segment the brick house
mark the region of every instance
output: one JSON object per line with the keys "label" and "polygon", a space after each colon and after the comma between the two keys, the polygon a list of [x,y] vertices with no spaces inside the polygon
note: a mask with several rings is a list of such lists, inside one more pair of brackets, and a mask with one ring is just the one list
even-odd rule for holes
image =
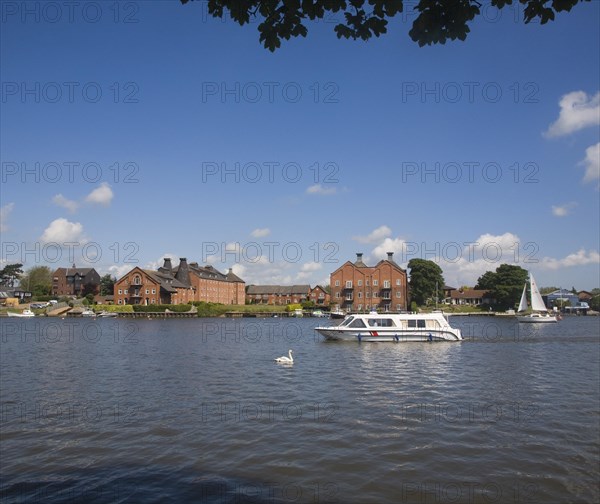
{"label": "brick house", "polygon": [[314,288],[310,289],[309,298],[310,301],[314,302],[315,305],[322,306],[329,306],[330,302],[330,295],[321,285],[316,285]]}
{"label": "brick house", "polygon": [[403,311],[407,309],[408,297],[407,272],[393,260],[393,253],[387,253],[387,259],[379,261],[375,266],[367,266],[362,259],[362,253],[357,253],[357,258],[354,263],[347,261],[330,275],[331,301],[336,304],[342,309],[348,311],[363,311],[375,309],[383,311]]}
{"label": "brick house", "polygon": [[244,304],[245,283],[230,270],[227,274],[223,274],[211,266],[199,267],[197,263],[188,264],[186,258],[181,258],[178,266],[173,269],[170,258],[164,258],[164,265],[156,271],[146,270],[136,267],[114,283],[114,304],[184,304],[196,301],[201,301],[226,304]]}
{"label": "brick house", "polygon": [[195,262],[187,264],[186,258],[180,258],[180,264],[171,270],[171,261],[167,257],[163,266],[159,271],[172,272],[170,273],[183,283],[191,285],[195,292],[195,297],[194,301],[201,301],[225,304],[245,304],[245,282],[233,273],[231,267],[226,274],[222,273],[210,265],[200,266]]}
{"label": "brick house", "polygon": [[94,268],[76,268],[74,264],[72,268],[59,268],[52,273],[52,281],[51,296],[73,296],[82,297],[90,293],[98,295],[100,287],[100,277]]}
{"label": "brick house", "polygon": [[311,289],[309,284],[302,284],[300,285],[285,286],[277,285],[249,285],[246,292],[246,302],[249,304],[263,304],[276,305],[299,304],[308,300]]}

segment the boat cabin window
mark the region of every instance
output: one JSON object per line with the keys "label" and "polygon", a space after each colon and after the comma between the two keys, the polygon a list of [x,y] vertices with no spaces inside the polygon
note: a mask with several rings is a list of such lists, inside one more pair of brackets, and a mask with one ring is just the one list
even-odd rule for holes
{"label": "boat cabin window", "polygon": [[346,326],[351,323],[354,319],[354,317],[350,317],[346,319],[339,325],[342,326]]}
{"label": "boat cabin window", "polygon": [[368,319],[368,322],[369,326],[374,327],[394,327],[395,325],[392,319],[388,318],[382,318],[380,319]]}
{"label": "boat cabin window", "polygon": [[413,320],[408,320],[408,327],[411,328],[425,328],[426,326],[426,321],[423,319],[411,319]]}
{"label": "boat cabin window", "polygon": [[356,318],[348,327],[358,328],[362,328],[366,327],[366,326],[363,320],[359,318]]}

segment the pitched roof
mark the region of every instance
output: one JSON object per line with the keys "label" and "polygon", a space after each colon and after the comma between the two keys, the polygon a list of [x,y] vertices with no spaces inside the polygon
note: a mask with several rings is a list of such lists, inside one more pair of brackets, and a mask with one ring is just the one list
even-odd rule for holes
{"label": "pitched roof", "polygon": [[176,288],[182,288],[186,289],[189,287],[172,276],[163,272],[147,270],[141,270],[146,274],[155,281],[160,284],[160,288],[165,290],[168,292],[176,292]]}
{"label": "pitched roof", "polygon": [[230,282],[239,282],[244,283],[244,281],[240,278],[230,269],[227,274],[226,277]]}
{"label": "pitched roof", "polygon": [[77,273],[81,276],[85,276],[89,273],[95,269],[93,268],[58,268],[54,273],[54,275],[59,275],[63,274],[67,277],[71,276],[75,276]]}
{"label": "pitched roof", "polygon": [[461,291],[459,290],[453,290],[451,293],[451,299],[480,299],[486,297],[490,292],[486,290],[470,289],[465,289]]}
{"label": "pitched roof", "polygon": [[247,294],[254,295],[258,294],[265,295],[271,294],[276,295],[292,295],[296,294],[305,295],[309,293],[310,289],[310,285],[306,284],[300,284],[296,285],[287,286],[275,285],[250,285],[247,290]]}

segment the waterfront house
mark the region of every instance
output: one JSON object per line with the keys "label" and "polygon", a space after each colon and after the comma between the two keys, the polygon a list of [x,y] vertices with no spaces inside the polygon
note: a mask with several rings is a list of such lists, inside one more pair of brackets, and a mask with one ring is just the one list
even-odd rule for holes
{"label": "waterfront house", "polygon": [[407,309],[408,297],[407,271],[400,267],[393,259],[393,253],[389,252],[386,259],[379,261],[375,266],[368,266],[363,262],[362,253],[357,253],[357,258],[355,262],[347,261],[330,275],[331,301],[346,311],[362,311],[376,309],[383,311],[403,311]]}
{"label": "waterfront house", "polygon": [[309,300],[313,302],[316,306],[329,306],[330,302],[330,295],[325,289],[325,288],[319,285],[317,285],[310,289],[309,296]]}
{"label": "waterfront house", "polygon": [[549,309],[554,307],[561,308],[567,306],[576,306],[579,301],[579,296],[566,289],[558,289],[550,293],[543,295],[542,298],[545,304]]}
{"label": "waterfront house", "polygon": [[195,263],[188,264],[186,258],[180,258],[179,266],[173,267],[170,258],[165,258],[163,266],[156,271],[147,270],[136,267],[115,282],[114,289],[114,304],[183,304],[198,301],[227,304],[244,304],[245,282],[230,270],[225,274],[220,272],[210,265],[202,267]]}
{"label": "waterfront house", "polygon": [[310,285],[306,284],[301,284],[297,285],[284,286],[280,285],[249,285],[246,290],[246,302],[250,304],[287,305],[288,304],[299,304],[308,300],[311,290]]}
{"label": "waterfront house", "polygon": [[76,268],[74,264],[72,268],[58,268],[52,275],[52,279],[51,296],[73,296],[82,297],[90,293],[96,295],[99,293],[100,285],[100,276],[94,268]]}
{"label": "waterfront house", "polygon": [[491,297],[489,291],[476,289],[454,289],[450,291],[450,303],[454,305],[467,305],[476,306],[484,304],[488,305],[494,303],[494,301]]}

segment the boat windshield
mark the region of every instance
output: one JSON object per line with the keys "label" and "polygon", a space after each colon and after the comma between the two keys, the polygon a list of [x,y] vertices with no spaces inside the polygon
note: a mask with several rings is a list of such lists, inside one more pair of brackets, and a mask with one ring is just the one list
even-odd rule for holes
{"label": "boat windshield", "polygon": [[340,327],[349,325],[354,319],[354,317],[348,317],[339,325]]}
{"label": "boat windshield", "polygon": [[355,318],[352,323],[348,325],[348,327],[359,328],[365,328],[366,326],[363,320],[359,318]]}

